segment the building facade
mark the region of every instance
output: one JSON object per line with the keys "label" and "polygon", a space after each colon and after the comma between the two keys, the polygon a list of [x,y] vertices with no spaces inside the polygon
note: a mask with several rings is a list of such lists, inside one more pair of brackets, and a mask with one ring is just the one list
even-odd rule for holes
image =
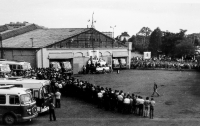
{"label": "building facade", "polygon": [[104,59],[109,65],[112,65],[112,58],[125,58],[129,67],[130,67],[131,51],[131,43],[124,44],[120,42],[115,42],[113,38],[102,33],[93,28],[51,28],[53,29],[42,28],[33,24],[25,26],[15,29],[15,32],[10,32],[6,30],[2,31],[0,26],[1,33],[2,39],[2,46],[3,58],[9,60],[23,60],[31,63],[32,67],[36,67],[43,68],[49,67],[50,62],[55,61],[70,61],[73,65],[73,70],[75,74],[82,70],[83,65],[86,65],[87,61],[92,57],[96,57]]}

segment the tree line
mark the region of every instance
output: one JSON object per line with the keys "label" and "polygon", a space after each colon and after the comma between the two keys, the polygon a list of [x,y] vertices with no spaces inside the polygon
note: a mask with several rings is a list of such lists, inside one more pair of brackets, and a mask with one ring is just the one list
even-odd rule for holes
{"label": "tree line", "polygon": [[147,27],[143,27],[137,34],[130,37],[128,41],[131,42],[132,42],[133,50],[135,50],[141,53],[145,52],[146,51],[151,51],[152,56],[157,56],[161,54],[164,55],[172,57],[178,57],[189,56],[193,56],[195,53],[196,47],[200,45],[200,42],[198,36],[200,36],[200,34],[194,34],[186,35],[187,30],[179,29],[181,30],[177,33],[175,33],[167,31],[161,31],[160,28],[156,28],[156,29],[152,31],[151,29]]}

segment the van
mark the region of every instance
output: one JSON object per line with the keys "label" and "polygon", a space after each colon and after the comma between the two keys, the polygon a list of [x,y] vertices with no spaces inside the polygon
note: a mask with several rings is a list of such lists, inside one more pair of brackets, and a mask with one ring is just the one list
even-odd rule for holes
{"label": "van", "polygon": [[7,124],[11,125],[15,123],[15,122],[19,122],[23,121],[30,120],[38,116],[37,108],[36,106],[36,102],[33,98],[30,90],[26,88],[21,88],[13,87],[13,85],[8,85],[4,86],[0,86],[0,120]]}

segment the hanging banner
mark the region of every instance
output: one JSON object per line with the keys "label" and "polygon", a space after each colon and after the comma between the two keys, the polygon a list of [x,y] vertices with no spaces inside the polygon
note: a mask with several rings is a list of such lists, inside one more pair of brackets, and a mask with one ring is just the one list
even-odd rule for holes
{"label": "hanging banner", "polygon": [[142,58],[146,59],[150,59],[151,57],[151,52],[144,52],[144,57]]}

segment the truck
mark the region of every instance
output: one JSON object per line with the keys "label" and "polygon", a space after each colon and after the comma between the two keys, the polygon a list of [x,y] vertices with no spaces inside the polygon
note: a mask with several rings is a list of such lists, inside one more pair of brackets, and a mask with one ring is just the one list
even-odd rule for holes
{"label": "truck", "polygon": [[127,64],[125,58],[119,58],[120,68],[122,69],[126,69],[127,68]]}
{"label": "truck", "polygon": [[112,61],[112,68],[115,69],[120,69],[120,64],[118,59],[116,58],[115,57]]}

